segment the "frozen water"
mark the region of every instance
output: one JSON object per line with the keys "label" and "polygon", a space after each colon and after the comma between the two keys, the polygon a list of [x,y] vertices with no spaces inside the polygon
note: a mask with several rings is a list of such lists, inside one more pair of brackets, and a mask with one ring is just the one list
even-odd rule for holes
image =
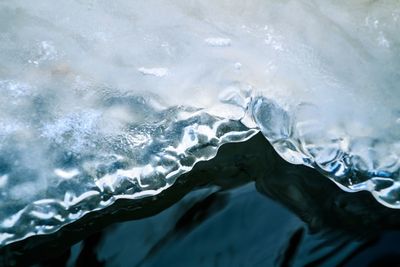
{"label": "frozen water", "polygon": [[172,185],[178,176],[189,171],[197,161],[211,159],[222,143],[244,141],[260,130],[284,158],[291,162],[315,167],[347,191],[369,190],[382,204],[395,208],[400,208],[400,111],[398,107],[400,72],[400,5],[398,1],[302,1],[252,0],[248,1],[216,0],[81,1],[77,0],[32,2],[12,0],[0,3],[0,246],[31,235],[50,233],[94,210],[108,206],[119,198],[137,198],[153,195]]}

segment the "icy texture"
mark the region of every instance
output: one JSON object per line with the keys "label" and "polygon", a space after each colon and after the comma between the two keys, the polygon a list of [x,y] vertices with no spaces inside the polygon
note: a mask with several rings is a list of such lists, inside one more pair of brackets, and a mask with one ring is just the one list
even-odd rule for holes
{"label": "icy texture", "polygon": [[400,72],[400,4],[396,1],[344,1],[218,0],[78,1],[21,1],[0,1],[0,246],[35,234],[50,233],[94,210],[108,206],[119,198],[137,198],[154,195],[173,184],[178,176],[190,170],[197,161],[211,159],[222,143],[246,140],[260,129],[281,155],[290,162],[313,166],[349,191],[369,190],[384,205],[400,208],[399,156],[400,112],[398,108]]}

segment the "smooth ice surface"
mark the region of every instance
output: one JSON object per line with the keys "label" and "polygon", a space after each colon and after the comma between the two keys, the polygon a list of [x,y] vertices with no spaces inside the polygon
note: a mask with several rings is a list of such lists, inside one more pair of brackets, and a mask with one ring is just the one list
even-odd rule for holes
{"label": "smooth ice surface", "polygon": [[178,176],[190,170],[197,161],[211,159],[222,143],[244,141],[260,130],[284,158],[291,162],[313,166],[349,191],[369,190],[383,205],[400,208],[399,156],[400,152],[400,111],[398,107],[400,72],[400,3],[396,1],[355,1],[209,0],[88,1],[79,0],[57,1],[21,1],[0,1],[0,246],[34,234],[50,233],[94,210],[108,206],[119,198],[137,198],[153,195],[172,185]]}

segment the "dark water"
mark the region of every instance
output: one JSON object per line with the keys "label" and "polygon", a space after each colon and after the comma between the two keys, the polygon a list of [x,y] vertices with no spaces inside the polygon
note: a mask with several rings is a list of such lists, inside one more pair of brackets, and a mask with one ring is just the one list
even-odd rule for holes
{"label": "dark water", "polygon": [[174,186],[156,197],[132,201],[121,200],[111,207],[94,213],[52,235],[31,237],[26,240],[9,245],[0,250],[0,266],[187,266],[400,266],[400,212],[381,206],[366,192],[352,194],[343,192],[330,181],[309,168],[290,165],[279,158],[262,136],[258,135],[245,143],[231,144],[222,147],[216,158],[208,162],[201,162],[189,174],[182,176]]}

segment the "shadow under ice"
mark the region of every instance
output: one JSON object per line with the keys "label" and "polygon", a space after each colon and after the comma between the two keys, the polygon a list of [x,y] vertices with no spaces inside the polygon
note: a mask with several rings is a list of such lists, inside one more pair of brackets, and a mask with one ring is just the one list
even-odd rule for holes
{"label": "shadow under ice", "polygon": [[399,264],[400,249],[396,249],[400,235],[400,211],[387,208],[376,202],[368,192],[347,193],[338,188],[333,182],[308,167],[292,165],[281,159],[262,135],[258,134],[246,142],[223,145],[216,157],[208,162],[199,162],[191,172],[181,176],[173,186],[156,196],[135,200],[119,200],[110,207],[99,211],[94,211],[75,223],[66,226],[52,235],[36,236],[0,248],[0,266],[34,265],[41,266],[156,266],[224,266],[375,266]]}

